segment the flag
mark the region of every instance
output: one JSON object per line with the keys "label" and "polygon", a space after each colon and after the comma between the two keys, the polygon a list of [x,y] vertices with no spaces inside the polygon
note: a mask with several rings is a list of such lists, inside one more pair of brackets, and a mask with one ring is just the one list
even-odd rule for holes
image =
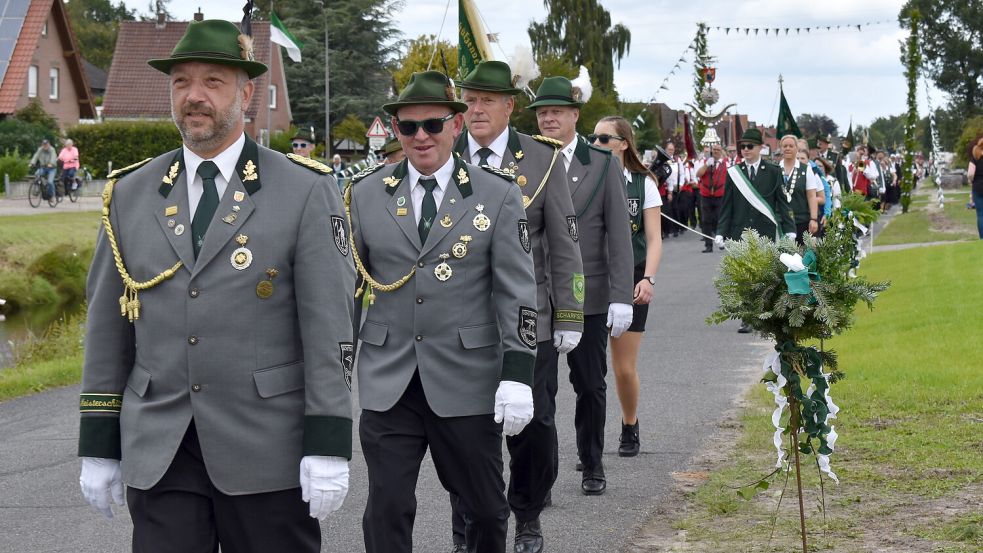
{"label": "flag", "polygon": [[295,62],[301,62],[301,49],[304,45],[294,37],[286,28],[282,22],[275,13],[271,11],[271,16],[270,37],[272,42],[283,46],[286,50],[289,58]]}
{"label": "flag", "polygon": [[697,152],[693,135],[693,129],[688,113],[683,113],[684,121],[684,142],[688,160],[695,160]]}
{"label": "flag", "polygon": [[780,96],[780,105],[778,119],[776,126],[777,134],[779,138],[789,134],[801,138],[802,134],[791,111],[782,89]]}
{"label": "flag", "polygon": [[[739,143],[744,133],[743,125],[742,124],[740,115],[736,115],[734,123],[735,127],[735,143]],[[740,152],[737,153],[740,154]]]}
{"label": "flag", "polygon": [[459,26],[458,71],[460,77],[468,75],[480,61],[493,59],[487,33],[483,27],[473,0],[459,0]]}
{"label": "flag", "polygon": [[252,12],[254,8],[254,4],[253,0],[247,0],[242,10],[244,15],[240,25],[240,32],[247,36],[252,37],[252,31],[251,24]]}
{"label": "flag", "polygon": [[855,141],[853,134],[852,125],[852,119],[849,125],[848,131],[845,137],[841,142],[841,148],[843,151],[845,153],[853,149]]}

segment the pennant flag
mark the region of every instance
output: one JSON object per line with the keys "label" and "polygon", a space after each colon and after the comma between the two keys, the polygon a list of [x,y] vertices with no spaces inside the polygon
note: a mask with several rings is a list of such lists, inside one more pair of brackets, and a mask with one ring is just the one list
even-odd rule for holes
{"label": "pennant flag", "polygon": [[858,24],[857,26],[857,30],[860,31],[861,31],[861,25]]}
{"label": "pennant flag", "polygon": [[[741,122],[741,118],[739,114],[735,118],[735,142],[739,142],[744,132],[743,126]],[[738,149],[738,153],[740,156],[740,149]]]}
{"label": "pennant flag", "polygon": [[730,28],[728,27],[726,28],[725,29],[725,34],[728,35],[729,35]]}
{"label": "pennant flag", "polygon": [[776,126],[777,134],[779,138],[786,135],[791,134],[802,139],[802,134],[791,111],[782,89],[780,96],[780,105],[778,119]]}
{"label": "pennant flag", "polygon": [[770,30],[769,28],[766,28],[764,29],[766,37],[768,35]]}
{"label": "pennant flag", "polygon": [[459,0],[459,25],[458,72],[461,77],[469,74],[480,61],[493,59],[487,33],[483,27],[473,0]]}
{"label": "pennant flag", "polygon": [[696,156],[696,148],[693,136],[693,130],[691,121],[688,114],[684,112],[683,116],[684,118],[684,141],[688,159],[695,160]]}
{"label": "pennant flag", "polygon": [[244,15],[240,25],[240,32],[247,36],[252,37],[252,31],[251,24],[252,14],[254,7],[254,0],[247,0],[242,10]]}
{"label": "pennant flag", "polygon": [[281,45],[286,49],[288,57],[295,62],[302,62],[301,49],[304,45],[289,32],[275,13],[271,11],[271,23],[270,30],[271,34],[270,38],[272,42]]}

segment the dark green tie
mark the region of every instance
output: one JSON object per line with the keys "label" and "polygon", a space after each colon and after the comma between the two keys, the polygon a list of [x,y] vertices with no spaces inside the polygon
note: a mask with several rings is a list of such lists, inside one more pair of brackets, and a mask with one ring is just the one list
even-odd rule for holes
{"label": "dark green tie", "polygon": [[213,161],[205,161],[197,168],[197,174],[202,178],[203,194],[199,201],[192,224],[192,234],[194,255],[197,260],[206,233],[209,225],[219,204],[219,199],[215,183],[215,177],[220,171]]}
{"label": "dark green tie", "polygon": [[478,150],[477,153],[479,157],[479,161],[478,165],[483,166],[488,165],[488,161],[489,157],[494,153],[490,148],[483,147]]}
{"label": "dark green tie", "polygon": [[433,191],[437,184],[436,178],[421,178],[418,182],[426,191],[422,202],[421,217],[418,225],[418,229],[421,241],[421,244],[425,244],[429,232],[437,213],[437,207]]}
{"label": "dark green tie", "polygon": [[754,181],[756,175],[756,171],[754,166],[750,166],[749,169],[749,180],[753,182],[753,179]]}

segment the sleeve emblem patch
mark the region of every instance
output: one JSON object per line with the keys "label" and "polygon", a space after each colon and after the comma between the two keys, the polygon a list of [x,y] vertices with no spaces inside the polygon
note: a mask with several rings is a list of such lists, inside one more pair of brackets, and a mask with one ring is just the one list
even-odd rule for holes
{"label": "sleeve emblem patch", "polygon": [[349,252],[350,246],[349,240],[344,219],[339,216],[331,216],[331,222],[334,241],[339,251],[343,256],[347,257]]}
{"label": "sleeve emblem patch", "polygon": [[354,358],[354,343],[344,342],[339,343],[341,361],[344,378],[350,392],[351,391],[352,385]]}
{"label": "sleeve emblem patch", "polygon": [[576,216],[566,216],[568,232],[575,243],[579,240],[579,236],[578,225]]}
{"label": "sleeve emblem patch", "polygon": [[520,305],[519,309],[518,332],[518,336],[521,342],[528,348],[533,349],[536,347],[537,339],[537,310]]}
{"label": "sleeve emblem patch", "polygon": [[531,252],[531,240],[528,227],[528,223],[526,219],[520,219],[518,222],[518,233],[520,245],[527,254]]}

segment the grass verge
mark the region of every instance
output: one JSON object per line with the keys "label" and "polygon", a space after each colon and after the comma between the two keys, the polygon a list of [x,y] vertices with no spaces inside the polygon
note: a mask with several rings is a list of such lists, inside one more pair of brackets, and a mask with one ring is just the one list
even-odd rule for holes
{"label": "grass verge", "polygon": [[[974,338],[983,327],[983,288],[982,241],[871,255],[862,265],[863,272],[873,281],[890,279],[893,286],[878,299],[873,312],[862,310],[852,331],[825,344],[836,351],[847,378],[833,385],[831,395],[842,409],[835,423],[840,436],[831,462],[842,483],[819,482],[813,457],[803,457],[803,481],[810,551],[977,552],[983,550],[983,383],[983,343]],[[745,502],[735,491],[768,473],[775,462],[770,414],[774,407],[770,395],[759,386],[750,392],[736,428],[722,439],[723,456],[712,462],[701,484],[683,488],[664,521],[657,520],[643,533],[667,539],[642,539],[664,551],[797,551],[801,547],[794,473],[782,498],[783,478],[774,480],[770,489]],[[822,508],[821,484],[825,490],[825,514]]]}
{"label": "grass verge", "polygon": [[889,245],[949,241],[960,241],[978,239],[975,211],[966,208],[970,192],[961,190],[946,191],[943,210],[938,207],[935,189],[921,188],[914,197],[908,213],[896,215],[875,239],[875,245]]}

